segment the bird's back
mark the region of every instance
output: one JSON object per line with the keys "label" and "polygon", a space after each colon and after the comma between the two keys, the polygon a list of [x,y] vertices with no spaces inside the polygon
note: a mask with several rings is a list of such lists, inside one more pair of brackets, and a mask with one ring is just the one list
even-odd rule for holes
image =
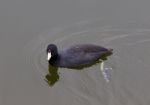
{"label": "bird's back", "polygon": [[60,54],[59,66],[64,67],[70,68],[74,68],[82,66],[85,66],[96,63],[96,61],[98,61],[101,57],[103,55],[108,52],[108,49],[105,48],[100,46],[89,44],[84,44],[82,45],[75,45],[70,47],[65,50],[64,50],[61,52],[60,52],[59,56]]}
{"label": "bird's back", "polygon": [[80,52],[87,53],[93,53],[105,51],[109,51],[105,48],[97,45],[91,44],[80,44],[72,46],[65,50],[69,53],[82,53]]}

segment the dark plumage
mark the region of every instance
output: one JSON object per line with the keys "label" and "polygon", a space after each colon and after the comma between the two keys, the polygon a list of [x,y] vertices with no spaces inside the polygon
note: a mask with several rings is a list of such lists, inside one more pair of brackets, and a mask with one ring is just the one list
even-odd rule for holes
{"label": "dark plumage", "polygon": [[101,58],[102,60],[106,58],[106,57],[111,55],[112,53],[112,49],[108,49],[97,45],[89,44],[81,44],[75,45],[63,50],[59,51],[57,49],[56,45],[52,44],[50,44],[49,46],[48,44],[47,50],[47,54],[50,53],[51,53],[51,58],[49,59],[49,63],[50,65],[58,67],[73,68],[77,69],[78,68],[83,68],[94,64],[98,62]]}

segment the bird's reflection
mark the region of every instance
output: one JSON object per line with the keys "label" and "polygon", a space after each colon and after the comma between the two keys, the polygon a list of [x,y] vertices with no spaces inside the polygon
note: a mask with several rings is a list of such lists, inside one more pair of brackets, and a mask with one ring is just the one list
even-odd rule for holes
{"label": "bird's reflection", "polygon": [[58,67],[56,67],[49,65],[48,69],[48,73],[45,77],[46,81],[49,85],[50,86],[52,86],[59,80]]}
{"label": "bird's reflection", "polygon": [[[53,66],[49,64],[48,69],[48,73],[45,77],[45,79],[49,86],[53,86],[56,82],[58,82],[59,79],[58,68],[59,67]],[[105,56],[101,58],[102,59],[98,61],[94,64],[99,64],[99,62],[101,66],[102,61],[106,61],[107,59],[107,57]],[[93,65],[87,65],[87,66],[75,68],[72,69],[76,70],[83,70],[84,68],[92,66]],[[105,72],[104,70],[103,74]]]}

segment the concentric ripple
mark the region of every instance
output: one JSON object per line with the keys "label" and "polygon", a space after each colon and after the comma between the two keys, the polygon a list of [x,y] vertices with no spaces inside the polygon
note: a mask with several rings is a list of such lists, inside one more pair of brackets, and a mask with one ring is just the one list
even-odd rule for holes
{"label": "concentric ripple", "polygon": [[38,73],[40,78],[44,79],[46,74],[48,73],[48,65],[46,59],[46,54],[45,50],[48,44],[52,43],[56,44],[59,48],[63,48],[74,44],[85,43],[92,43],[114,49],[114,53],[105,63],[105,68],[113,68],[110,71],[111,79],[108,85],[102,76],[102,74],[99,69],[101,67],[98,65],[94,66],[85,70],[80,71],[66,70],[62,69],[59,71],[61,75],[60,81],[57,86],[61,87],[60,91],[64,94],[65,93],[72,94],[80,100],[92,103],[100,103],[99,100],[105,104],[126,105],[130,103],[136,103],[138,104],[144,102],[145,100],[141,94],[145,97],[149,95],[145,90],[144,92],[142,85],[147,90],[149,89],[149,85],[145,86],[149,81],[149,77],[150,71],[149,72],[150,65],[149,61],[150,57],[150,29],[144,27],[144,25],[138,25],[131,23],[121,24],[117,24],[106,22],[99,19],[95,19],[91,20],[83,21],[62,27],[53,28],[40,34],[26,45],[25,45],[23,53],[27,64],[33,70]]}
{"label": "concentric ripple", "polygon": [[[90,21],[92,20],[83,21],[73,24],[62,27],[54,28],[50,30],[44,32],[40,34],[26,45],[24,49],[24,53],[26,57],[27,62],[29,62],[29,66],[33,67],[35,69],[34,70],[38,71],[41,77],[43,78],[47,72],[48,67],[47,66],[46,55],[45,50],[48,44],[50,43],[54,43],[60,48],[61,48],[75,44],[82,43],[93,43],[95,44],[104,46],[109,48],[109,47],[114,49],[114,55],[107,61],[106,62],[106,66],[115,69],[115,73],[116,72],[118,68],[116,67],[119,65],[123,65],[124,61],[129,62],[131,62],[126,58],[133,58],[132,60],[136,62],[139,62],[135,56],[131,56],[128,52],[136,46],[150,42],[150,30],[148,29],[143,29],[138,26],[136,29],[136,27],[132,28],[132,24],[125,24],[124,26],[116,24],[117,25],[112,25],[108,23],[106,25],[102,20],[98,19],[94,19],[94,20]],[[134,50],[130,52],[134,53]]]}

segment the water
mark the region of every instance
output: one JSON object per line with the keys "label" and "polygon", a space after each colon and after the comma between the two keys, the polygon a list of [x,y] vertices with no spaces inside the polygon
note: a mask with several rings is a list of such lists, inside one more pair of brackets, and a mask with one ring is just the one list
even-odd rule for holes
{"label": "water", "polygon": [[[134,2],[134,0],[128,1],[119,1],[115,0],[107,2],[108,1],[83,1],[85,0],[77,1],[73,1],[65,0],[57,2],[57,1],[36,1],[32,0],[28,1],[20,0],[22,1],[13,0],[8,2],[4,1],[0,1],[0,12],[1,16],[0,21],[0,32],[1,36],[0,41],[1,52],[0,56],[1,60],[0,63],[1,67],[0,74],[0,84],[1,82],[0,91],[0,103],[3,105],[44,105],[50,104],[51,105],[149,105],[150,92],[149,91],[150,85],[148,84],[150,79],[149,75],[150,73],[150,59],[149,55],[150,51],[150,40],[149,5],[149,1],[141,1]],[[100,69],[100,65],[98,64],[83,70],[63,69],[65,68],[58,69],[59,79],[51,88],[44,79],[48,72],[48,67],[45,50],[49,43],[53,43],[57,45],[59,49],[75,44],[92,43],[114,49],[114,54],[105,61],[105,68],[113,68],[108,72],[110,76],[110,81],[107,83]]]}

